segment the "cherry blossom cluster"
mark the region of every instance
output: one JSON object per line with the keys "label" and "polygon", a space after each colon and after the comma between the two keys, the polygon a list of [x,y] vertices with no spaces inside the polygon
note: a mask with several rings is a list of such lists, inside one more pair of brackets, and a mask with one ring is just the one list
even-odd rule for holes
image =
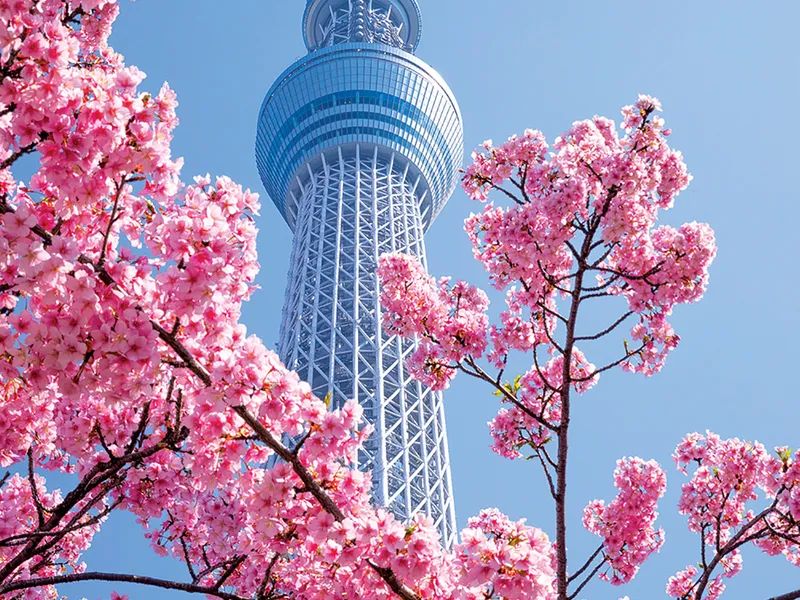
{"label": "cherry blossom cluster", "polygon": [[[676,229],[666,226],[653,229],[659,209],[671,208],[674,199],[691,181],[680,153],[669,148],[663,120],[653,114],[661,108],[657,100],[641,95],[636,105],[623,108],[625,136],[620,138],[612,121],[599,117],[577,123],[556,141],[551,155],[541,133],[529,130],[499,146],[486,142],[464,174],[464,188],[472,198],[485,201],[493,190],[516,200],[509,208],[488,204],[482,213],[471,216],[465,224],[477,259],[484,265],[497,289],[523,286],[510,295],[510,312],[492,334],[497,362],[511,349],[527,349],[552,342],[557,297],[571,292],[579,278],[594,297],[617,295],[626,297],[631,312],[639,317],[631,335],[639,344],[626,350],[625,368],[649,374],[659,371],[668,352],[676,346],[679,340],[666,320],[675,305],[700,299],[708,282],[708,268],[716,252],[713,232],[707,225],[691,223]],[[529,311],[527,327],[521,326],[519,315],[523,307]],[[585,275],[593,272],[598,285],[586,286]]]}
{"label": "cherry blossom cluster", "polygon": [[526,526],[524,521],[513,522],[494,508],[482,511],[479,516],[469,520],[468,527],[461,533],[461,544],[455,548],[456,563],[461,571],[461,583],[469,588],[457,597],[464,600],[552,600],[556,598],[555,587],[554,554],[553,547],[545,533],[533,527]]}
{"label": "cherry blossom cluster", "polygon": [[[562,399],[561,392],[564,368],[564,357],[559,355],[554,357],[543,367],[536,365],[527,373],[512,384],[507,386],[500,396],[502,404],[511,406],[507,408],[501,408],[498,414],[489,424],[494,443],[492,449],[501,456],[511,459],[523,457],[521,450],[526,446],[537,452],[554,439],[562,418]],[[575,347],[571,355],[570,388],[580,394],[592,388],[597,380],[596,367],[588,362],[581,351]]]}
{"label": "cherry blossom cluster", "polygon": [[[679,508],[681,514],[687,515],[689,529],[702,537],[704,546],[700,568],[690,566],[670,579],[667,589],[669,595],[676,598],[684,598],[697,593],[701,585],[707,585],[706,595],[713,600],[726,589],[722,579],[733,577],[742,570],[741,546],[752,543],[771,556],[781,554],[794,564],[800,567],[800,528],[797,509],[797,498],[800,485],[800,452],[793,454],[787,447],[777,448],[775,453],[769,453],[761,443],[734,439],[723,439],[710,431],[703,435],[696,433],[688,434],[678,446],[673,456],[680,471],[687,475],[688,467],[693,467],[690,480],[683,485]],[[757,515],[751,504],[760,498],[759,492],[770,504]],[[721,567],[722,574],[713,575],[717,566]]]}
{"label": "cherry blossom cluster", "polygon": [[652,553],[659,551],[664,542],[664,531],[653,527],[658,515],[656,510],[658,501],[666,492],[666,474],[656,461],[645,461],[639,458],[629,458],[618,461],[614,474],[614,482],[620,494],[608,505],[599,500],[593,501],[584,510],[584,525],[589,532],[603,537],[603,554],[605,561],[611,569],[611,575],[602,572],[600,577],[615,585],[626,584],[634,578],[640,567]]}
{"label": "cherry blossom cluster", "polygon": [[417,259],[403,254],[387,254],[380,257],[378,267],[381,284],[382,321],[387,331],[406,337],[419,337],[420,343],[409,362],[410,372],[422,382],[434,389],[445,389],[456,374],[458,364],[466,357],[481,357],[487,345],[488,299],[484,292],[461,281],[450,286],[448,278],[437,282],[429,276]]}
{"label": "cherry blossom cluster", "polygon": [[[46,521],[53,510],[64,502],[59,491],[47,492],[44,477],[36,475],[29,479],[16,474],[9,478],[0,490],[0,508],[4,517],[0,522],[0,567],[14,560],[20,547],[28,541],[26,534]],[[83,572],[86,566],[81,560],[82,553],[87,550],[105,518],[104,511],[84,511],[85,504],[68,513],[66,520],[76,526],[53,550],[53,557],[47,561],[33,561],[19,566],[19,577],[23,578],[52,576],[61,573],[65,567],[77,572]],[[46,586],[27,598],[58,598],[53,586]]]}

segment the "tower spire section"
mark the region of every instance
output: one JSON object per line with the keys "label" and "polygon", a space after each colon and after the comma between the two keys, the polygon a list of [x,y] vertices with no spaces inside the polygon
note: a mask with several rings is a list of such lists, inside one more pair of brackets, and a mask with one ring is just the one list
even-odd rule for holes
{"label": "tower spire section", "polygon": [[463,155],[462,121],[455,97],[439,74],[414,55],[421,33],[421,17],[416,0],[308,0],[302,30],[309,54],[285,70],[266,95],[259,117],[256,147],[257,164],[265,187],[294,234],[279,346],[280,358],[310,383],[320,398],[330,393],[336,407],[356,397],[376,430],[359,456],[359,468],[372,472],[374,500],[405,520],[422,511],[434,519],[447,546],[455,540],[455,517],[442,396],[413,380],[404,365],[415,345],[388,334],[381,328],[377,260],[384,252],[406,252],[425,262],[424,234],[455,188]]}

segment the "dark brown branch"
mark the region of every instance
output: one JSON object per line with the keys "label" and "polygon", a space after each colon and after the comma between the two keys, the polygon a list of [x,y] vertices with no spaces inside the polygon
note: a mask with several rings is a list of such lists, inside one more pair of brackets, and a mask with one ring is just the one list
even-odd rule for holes
{"label": "dark brown branch", "polygon": [[88,572],[60,576],[46,577],[16,581],[0,586],[0,595],[15,591],[47,586],[86,581],[97,581],[130,583],[165,589],[176,590],[191,593],[203,594],[216,597],[222,600],[247,600],[234,594],[224,592],[208,587],[135,575],[93,572]]}
{"label": "dark brown branch", "polygon": [[595,293],[592,293],[581,296],[581,303],[585,302],[584,301],[596,298],[615,297],[615,295],[607,292],[599,292]]}
{"label": "dark brown branch", "polygon": [[273,436],[265,426],[243,406],[233,407],[233,409],[259,437],[262,442],[293,468],[305,486],[325,510],[340,522],[345,519],[345,515],[327,494],[299,458],[287,447]]}
{"label": "dark brown branch", "polygon": [[34,151],[38,145],[38,141],[23,147],[18,151],[14,153],[0,163],[0,170],[4,170],[8,168],[14,164],[17,160],[23,156],[28,154]]}
{"label": "dark brown branch", "polygon": [[246,555],[241,555],[234,558],[215,584],[213,587],[214,590],[218,590],[222,588],[225,583],[233,574],[236,570],[246,559]]}
{"label": "dark brown branch", "polygon": [[554,392],[559,392],[559,389],[554,386],[550,382],[548,378],[542,370],[539,363],[538,352],[538,346],[534,346],[533,351],[533,360],[536,371],[542,381],[547,389]]}
{"label": "dark brown branch", "polygon": [[535,448],[536,455],[539,460],[542,467],[547,480],[550,492],[553,499],[556,500],[557,498],[557,494],[554,481],[550,472],[548,465],[545,461],[541,453],[539,448]]}
{"label": "dark brown branch", "polygon": [[575,338],[575,342],[582,341],[592,341],[597,340],[612,332],[627,319],[634,314],[634,311],[629,311],[622,316],[610,326],[604,330],[594,335],[590,336],[580,336]]}
{"label": "dark brown branch", "polygon": [[31,495],[37,512],[38,524],[40,528],[45,524],[45,510],[38,492],[38,487],[35,480],[33,455],[32,448],[29,448],[27,452],[28,475],[29,483],[31,490]]}
{"label": "dark brown branch", "polygon": [[37,531],[11,536],[0,540],[0,547],[19,545],[32,538],[57,537],[61,538],[65,535],[92,525],[99,523],[117,507],[121,504],[124,498],[120,498],[111,505],[98,514],[83,522],[71,525],[60,530],[43,532]]}
{"label": "dark brown branch", "polygon": [[212,382],[211,377],[207,370],[201,365],[197,361],[191,353],[172,335],[168,332],[155,321],[151,319],[151,325],[157,332],[161,340],[165,342],[183,361],[188,369],[194,373],[206,386],[211,386]]}
{"label": "dark brown branch", "polygon": [[609,273],[627,280],[637,280],[644,281],[649,284],[652,285],[648,280],[649,277],[659,272],[664,263],[663,259],[659,263],[643,274],[637,275],[629,274],[612,269],[598,266],[592,269],[605,273]]}
{"label": "dark brown branch", "polygon": [[[267,568],[257,595],[257,600],[264,600],[268,597],[267,590],[267,586],[271,583],[272,571],[282,555],[276,552],[270,562]],[[274,590],[274,585],[273,585],[269,595],[271,595]]]}
{"label": "dark brown branch", "polygon": [[[76,487],[55,507],[48,512],[49,517],[39,530],[43,532],[47,532],[55,530],[69,513],[74,508],[94,491],[115,477],[126,465],[143,460],[183,440],[175,431],[170,431],[164,439],[148,449],[107,462],[101,462],[96,465],[84,476]],[[0,570],[0,581],[4,581],[23,564],[43,550],[39,546],[40,538],[32,540],[15,556],[4,564]]]}
{"label": "dark brown branch", "polygon": [[[315,479],[311,473],[297,456],[269,432],[264,425],[243,406],[233,407],[233,409],[251,428],[259,437],[261,441],[271,449],[283,460],[290,465],[306,487],[318,502],[337,522],[341,522],[345,519],[345,515]],[[401,582],[391,569],[380,567],[371,561],[367,561],[370,566],[384,581],[396,595],[405,600],[419,600],[416,594]]]}
{"label": "dark brown branch", "polygon": [[516,196],[500,186],[492,184],[492,189],[495,189],[503,193],[517,204],[520,205],[526,204],[518,198]]}
{"label": "dark brown branch", "polygon": [[125,183],[116,183],[116,191],[114,196],[112,210],[109,218],[109,222],[104,234],[103,239],[100,256],[96,264],[98,268],[102,268],[105,263],[107,247],[109,238],[114,225],[119,218],[118,212],[119,200]]}
{"label": "dark brown branch", "polygon": [[391,569],[380,567],[370,560],[366,560],[370,566],[387,584],[398,596],[404,600],[419,600],[418,596],[400,581],[396,575]]}
{"label": "dark brown branch", "polygon": [[703,594],[710,581],[711,576],[716,568],[725,557],[732,552],[755,538],[746,536],[747,533],[761,521],[766,519],[767,516],[773,512],[777,503],[777,498],[774,504],[757,515],[746,524],[734,535],[731,538],[721,551],[717,553],[704,571],[697,585],[697,590],[695,594],[695,600],[702,600]]}
{"label": "dark brown branch", "polygon": [[572,594],[568,598],[568,600],[574,600],[578,595],[598,573],[605,563],[605,559],[597,565],[587,576],[584,580]]}
{"label": "dark brown branch", "polygon": [[557,429],[557,426],[551,423],[541,415],[538,415],[523,404],[510,392],[501,384],[491,377],[482,369],[477,365],[471,357],[467,357],[465,361],[473,370],[467,369],[462,363],[457,366],[458,369],[471,376],[487,382],[504,396],[506,400],[513,404],[527,415],[536,420],[539,424],[552,430]]}
{"label": "dark brown branch", "polygon": [[580,383],[588,381],[600,374],[616,367],[638,354],[646,347],[643,343],[640,347],[633,351],[629,351],[626,355],[618,360],[604,366],[604,367],[597,369],[588,375],[580,378],[574,378],[571,380],[575,383]]}
{"label": "dark brown branch", "polygon": [[196,573],[193,567],[189,554],[188,546],[186,542],[186,536],[184,531],[179,537],[180,542],[184,557],[189,574],[192,579],[192,583],[194,584],[198,583],[198,578]]}
{"label": "dark brown branch", "polygon": [[537,265],[542,275],[547,283],[555,289],[560,292],[566,295],[571,295],[572,291],[562,287],[558,285],[559,282],[574,277],[574,274],[570,274],[562,277],[557,281],[553,276],[546,272],[540,260],[537,260]]}
{"label": "dark brown branch", "polygon": [[798,590],[781,595],[770,598],[769,600],[796,600],[800,599],[800,588]]}
{"label": "dark brown branch", "polygon": [[540,308],[545,312],[558,319],[565,324],[569,323],[566,318],[556,311],[554,311],[545,305],[541,301],[537,301],[536,306]]}
{"label": "dark brown branch", "polygon": [[583,566],[571,576],[569,577],[568,582],[571,583],[575,580],[590,567],[594,560],[599,556],[603,549],[602,543],[595,551],[587,560]]}
{"label": "dark brown branch", "polygon": [[547,447],[541,447],[542,454],[543,453],[545,458],[550,465],[554,468],[558,467],[557,466],[556,462],[551,458],[546,448]]}
{"label": "dark brown branch", "polygon": [[520,182],[518,182],[512,178],[510,179],[514,184],[521,192],[526,203],[530,203],[531,201],[530,197],[526,190],[526,186],[529,168],[527,162],[523,167],[522,172],[522,176]]}
{"label": "dark brown branch", "polygon": [[[149,400],[144,406],[142,410],[142,415],[139,421],[137,428],[131,438],[131,440],[126,448],[126,454],[130,454],[136,448],[143,436],[148,424],[150,411],[151,402]],[[175,377],[173,376],[170,381],[168,388],[167,399],[167,404],[171,396],[175,381]]]}

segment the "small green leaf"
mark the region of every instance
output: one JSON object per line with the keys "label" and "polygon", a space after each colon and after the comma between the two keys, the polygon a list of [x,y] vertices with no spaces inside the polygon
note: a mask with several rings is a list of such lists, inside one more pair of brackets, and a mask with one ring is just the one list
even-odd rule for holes
{"label": "small green leaf", "polygon": [[329,391],[325,396],[323,400],[324,404],[325,404],[326,408],[330,409],[332,401],[332,391]]}

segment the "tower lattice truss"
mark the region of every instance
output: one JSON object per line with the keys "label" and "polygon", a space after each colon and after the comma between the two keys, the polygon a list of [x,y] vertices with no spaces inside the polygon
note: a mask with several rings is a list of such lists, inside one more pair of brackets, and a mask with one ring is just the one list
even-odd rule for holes
{"label": "tower lattice truss", "polygon": [[339,150],[323,156],[318,170],[308,172],[309,177],[300,190],[299,207],[280,344],[281,358],[311,384],[316,395],[323,397],[330,392],[337,399],[357,398],[364,408],[366,418],[376,429],[359,456],[359,469],[372,472],[374,499],[404,520],[421,511],[432,516],[448,545],[455,537],[455,514],[450,482],[450,469],[442,397],[411,378],[405,364],[415,344],[384,332],[380,323],[379,287],[375,272],[378,255],[388,252],[404,252],[426,260],[419,200],[416,195],[419,179],[409,181],[408,168],[397,156],[380,157],[377,148],[370,151],[357,148],[355,154],[347,157]]}

